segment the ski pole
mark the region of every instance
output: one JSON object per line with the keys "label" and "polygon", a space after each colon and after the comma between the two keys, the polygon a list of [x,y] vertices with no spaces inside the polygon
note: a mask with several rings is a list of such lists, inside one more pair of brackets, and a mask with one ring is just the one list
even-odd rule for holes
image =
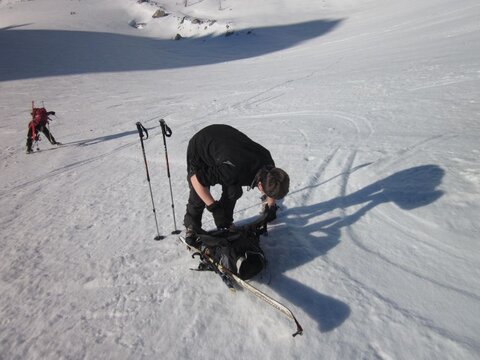
{"label": "ski pole", "polygon": [[166,137],[170,137],[172,134],[172,132],[165,122],[164,119],[160,119],[162,120],[159,120],[162,130],[163,141],[164,143],[165,155],[167,170],[167,174],[169,182],[169,186],[170,190],[172,209],[174,225],[174,231],[172,231],[172,234],[178,234],[182,231],[177,230],[176,220],[175,218],[174,201],[172,188],[171,179],[169,165],[168,154],[166,141]]}
{"label": "ski pole", "polygon": [[34,142],[32,146],[32,148],[36,147],[36,150],[40,152],[39,143],[40,138],[38,134],[36,135],[34,135]]}
{"label": "ski pole", "polygon": [[40,135],[36,133],[35,126],[33,123],[34,117],[34,111],[35,107],[34,100],[32,100],[32,113],[31,111],[32,119],[31,126],[32,138],[34,141],[32,147],[33,148],[37,147],[36,148],[36,150],[39,151],[39,145],[38,143],[40,139]]}
{"label": "ski pole", "polygon": [[147,181],[148,181],[151,198],[153,210],[155,221],[156,226],[157,234],[154,239],[156,240],[160,240],[164,238],[164,236],[159,235],[159,230],[155,207],[152,190],[149,173],[147,162],[144,145],[144,132],[146,135],[145,139],[148,139],[148,132],[139,121],[136,124],[140,139],[144,160],[146,171]]}

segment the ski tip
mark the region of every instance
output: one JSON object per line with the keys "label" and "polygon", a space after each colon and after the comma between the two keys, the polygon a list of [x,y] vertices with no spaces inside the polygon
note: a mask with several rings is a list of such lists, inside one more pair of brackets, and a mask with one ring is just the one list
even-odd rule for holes
{"label": "ski tip", "polygon": [[298,335],[302,336],[303,334],[303,329],[301,330],[299,330],[293,334],[292,333],[292,337],[296,337]]}
{"label": "ski tip", "polygon": [[291,336],[296,337],[298,335],[303,335],[303,329],[302,327],[296,319],[294,317],[294,320],[297,326],[297,331]]}

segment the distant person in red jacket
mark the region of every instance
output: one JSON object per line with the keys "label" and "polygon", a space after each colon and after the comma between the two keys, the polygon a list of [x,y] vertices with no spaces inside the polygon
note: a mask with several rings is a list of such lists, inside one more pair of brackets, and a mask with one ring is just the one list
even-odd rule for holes
{"label": "distant person in red jacket", "polygon": [[32,119],[28,125],[27,140],[26,145],[27,149],[27,153],[32,153],[32,145],[34,141],[39,139],[37,134],[41,131],[49,141],[53,145],[59,145],[62,143],[57,142],[53,136],[50,132],[48,126],[49,120],[49,115],[55,115],[55,111],[48,111],[44,107],[40,108],[33,108],[31,113]]}

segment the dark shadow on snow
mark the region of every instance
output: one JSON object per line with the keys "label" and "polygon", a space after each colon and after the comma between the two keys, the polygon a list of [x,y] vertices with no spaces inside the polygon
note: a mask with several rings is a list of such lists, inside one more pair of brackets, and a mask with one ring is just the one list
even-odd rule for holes
{"label": "dark shadow on snow", "polygon": [[127,131],[115,134],[107,135],[94,138],[74,141],[64,143],[64,145],[75,145],[81,147],[95,145],[99,143],[108,141],[116,139],[127,136],[138,134],[138,131],[134,130],[136,131]]}
{"label": "dark shadow on snow", "polygon": [[[280,212],[277,224],[288,218],[286,227],[279,226],[278,231],[271,231],[270,238],[262,238],[262,245],[266,253],[270,258],[269,269],[275,277],[270,286],[282,296],[306,312],[317,321],[322,332],[330,331],[341,325],[350,316],[350,309],[348,305],[341,301],[322,294],[314,289],[291,278],[286,273],[290,270],[302,266],[323,255],[339,244],[341,236],[341,229],[352,225],[365,215],[368,211],[381,204],[388,203],[393,203],[402,209],[409,210],[428,205],[440,198],[444,192],[435,189],[440,185],[445,172],[438,165],[424,165],[400,171],[351,194],[334,198],[328,201],[312,205],[287,209]],[[311,220],[336,209],[344,209],[359,205],[363,206],[351,214],[342,217],[336,216],[319,222],[311,223]],[[349,264],[343,264],[347,269]]]}
{"label": "dark shadow on snow", "polygon": [[[103,142],[117,139],[122,137],[136,135],[138,136],[138,132],[137,130],[133,130],[131,131],[127,131],[115,134],[107,135],[99,137],[94,138],[75,141],[64,143],[62,144],[65,145],[74,145],[83,147],[84,146],[89,146],[97,144],[101,142]],[[148,132],[149,131],[160,126],[156,126],[154,127],[147,128]]]}
{"label": "dark shadow on snow", "polygon": [[343,20],[317,20],[303,23],[280,26],[261,28],[240,32],[228,37],[208,37],[175,41],[97,32],[52,30],[17,30],[15,25],[4,28],[0,31],[0,46],[2,53],[0,60],[0,81],[4,81],[53,76],[108,72],[120,72],[168,69],[213,64],[259,56],[291,47],[302,42],[325,34],[333,30]]}

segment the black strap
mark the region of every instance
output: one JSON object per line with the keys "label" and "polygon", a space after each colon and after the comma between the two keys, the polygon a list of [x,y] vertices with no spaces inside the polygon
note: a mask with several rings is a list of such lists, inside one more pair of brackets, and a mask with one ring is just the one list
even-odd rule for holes
{"label": "black strap", "polygon": [[148,139],[148,132],[146,128],[139,122],[136,123],[136,124],[139,135],[141,139],[144,139],[144,132],[146,135],[145,139]]}
{"label": "black strap", "polygon": [[172,134],[172,130],[169,128],[164,119],[162,119],[161,118],[160,123],[162,129],[162,133],[167,137],[170,137]]}
{"label": "black strap", "polygon": [[218,268],[217,270],[216,266],[207,259],[205,257],[203,253],[199,251],[196,252],[192,254],[192,258],[198,257],[200,258],[200,262],[197,269],[192,269],[190,270],[201,271],[212,271],[216,273],[219,273]]}

